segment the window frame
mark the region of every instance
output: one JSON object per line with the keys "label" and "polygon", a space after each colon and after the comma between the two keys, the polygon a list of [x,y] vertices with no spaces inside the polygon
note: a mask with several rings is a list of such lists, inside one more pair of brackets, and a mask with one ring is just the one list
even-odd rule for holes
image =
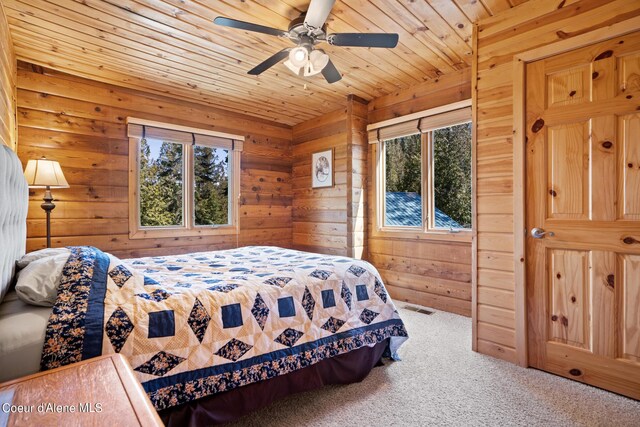
{"label": "window frame", "polygon": [[[435,205],[434,194],[434,180],[433,131],[439,129],[471,122],[471,120],[463,122],[454,121],[450,124],[425,131],[418,131],[414,134],[420,132],[421,150],[421,178],[422,226],[389,226],[385,224],[386,204],[386,155],[385,150],[386,142],[395,138],[372,142],[373,154],[375,161],[374,184],[374,205],[375,212],[374,219],[373,236],[383,238],[420,239],[443,240],[461,242],[471,242],[474,230],[465,228],[451,230],[442,228],[436,228],[434,210]],[[429,115],[430,111],[423,112],[422,118],[445,112],[452,111],[460,108],[460,103],[456,103],[449,106],[438,107]],[[369,130],[377,128],[375,124],[370,126]],[[404,122],[401,117],[396,122]]]}
{"label": "window frame", "polygon": [[[129,160],[128,200],[129,204],[129,239],[135,239],[208,236],[221,235],[239,235],[239,206],[240,194],[241,154],[243,147],[244,137],[237,135],[133,118],[128,118]],[[219,144],[203,142],[192,143],[163,137],[163,141],[181,144],[183,148],[183,224],[172,226],[142,226],[140,218],[140,147],[142,138],[130,125],[136,125],[170,131],[174,131],[225,139],[229,140],[228,144]],[[195,186],[194,165],[194,145],[228,150],[229,204],[228,224],[212,225],[196,225],[194,213]]]}

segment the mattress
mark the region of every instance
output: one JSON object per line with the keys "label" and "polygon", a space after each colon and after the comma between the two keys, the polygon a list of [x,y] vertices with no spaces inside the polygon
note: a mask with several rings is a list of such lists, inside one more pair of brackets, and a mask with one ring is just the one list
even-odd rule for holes
{"label": "mattress", "polygon": [[38,372],[40,368],[40,364],[47,323],[53,308],[29,305],[18,299],[15,291],[11,291],[5,297],[0,305],[0,383],[9,380]]}

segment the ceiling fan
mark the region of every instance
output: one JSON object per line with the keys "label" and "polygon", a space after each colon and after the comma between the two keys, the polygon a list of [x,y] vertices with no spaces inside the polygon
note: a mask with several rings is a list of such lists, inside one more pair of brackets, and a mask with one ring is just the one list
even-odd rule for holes
{"label": "ceiling fan", "polygon": [[339,81],[342,77],[325,52],[315,47],[318,43],[325,42],[335,46],[389,48],[397,47],[399,34],[387,33],[344,33],[326,34],[326,21],[336,0],[311,0],[308,10],[290,23],[287,31],[224,17],[215,18],[214,23],[228,27],[287,38],[295,43],[296,47],[283,49],[249,71],[248,74],[258,75],[280,62],[286,59],[284,63],[294,74],[307,77],[321,73],[329,84]]}

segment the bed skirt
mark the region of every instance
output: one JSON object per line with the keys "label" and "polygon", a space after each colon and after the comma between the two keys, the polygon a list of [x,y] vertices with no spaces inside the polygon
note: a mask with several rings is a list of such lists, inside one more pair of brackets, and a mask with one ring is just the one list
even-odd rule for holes
{"label": "bed skirt", "polygon": [[251,384],[203,398],[158,412],[167,427],[212,425],[230,422],[292,394],[317,389],[330,384],[347,384],[362,381],[374,367],[380,364],[383,353],[389,347],[389,338],[372,347],[365,347],[321,361],[309,367],[267,380]]}

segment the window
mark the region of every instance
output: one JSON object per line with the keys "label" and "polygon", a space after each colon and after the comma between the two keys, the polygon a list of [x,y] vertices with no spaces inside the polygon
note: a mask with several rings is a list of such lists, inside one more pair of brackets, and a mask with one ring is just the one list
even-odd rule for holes
{"label": "window", "polygon": [[139,156],[140,222],[141,227],[158,227],[183,226],[184,175],[183,148],[182,144],[156,139],[145,138],[140,140]]}
{"label": "window", "polygon": [[228,172],[229,151],[227,149],[195,145],[194,150],[194,222],[196,226],[205,226],[229,224],[229,212],[230,200]]}
{"label": "window", "polygon": [[386,126],[372,125],[369,129],[369,141],[376,146],[377,158],[376,188],[377,228],[379,232],[403,232],[439,234],[458,233],[466,234],[471,227],[471,165],[472,129],[470,119],[470,107],[457,108],[431,115],[425,115]]}
{"label": "window", "polygon": [[422,150],[421,133],[384,141],[385,167],[385,204],[384,226],[422,227],[423,223],[422,184]]}
{"label": "window", "polygon": [[130,145],[130,173],[129,177],[130,193],[130,216],[129,225],[131,238],[145,238],[237,233],[237,202],[239,191],[239,171],[242,137],[129,118],[128,130]]}
{"label": "window", "polygon": [[432,174],[433,178],[432,199],[434,211],[432,228],[454,229],[458,228],[471,229],[471,152],[472,138],[471,122],[461,124],[433,130],[430,136],[432,143],[431,151],[432,155]]}

